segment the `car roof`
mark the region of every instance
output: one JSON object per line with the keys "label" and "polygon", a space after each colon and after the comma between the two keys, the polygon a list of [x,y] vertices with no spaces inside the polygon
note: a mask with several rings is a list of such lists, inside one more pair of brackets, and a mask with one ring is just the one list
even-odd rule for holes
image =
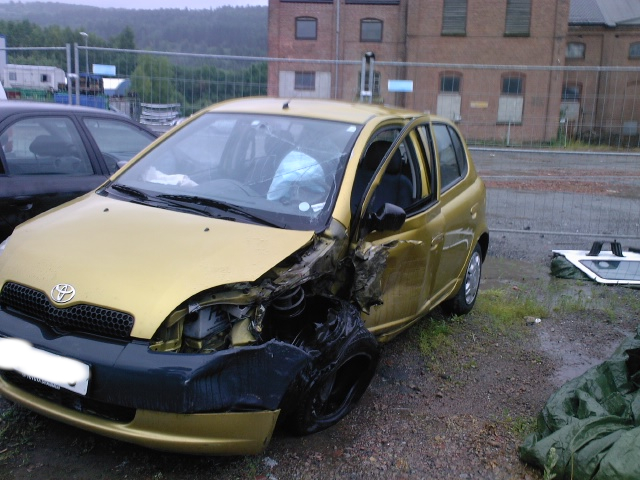
{"label": "car roof", "polygon": [[227,101],[213,105],[204,110],[212,112],[258,113],[305,117],[340,121],[358,124],[363,124],[375,117],[390,117],[411,118],[426,115],[420,112],[401,109],[396,107],[374,104],[354,103],[332,100],[297,98],[249,97]]}
{"label": "car roof", "polygon": [[107,110],[90,107],[53,103],[17,100],[0,101],[0,115],[3,116],[20,113],[37,112],[67,112],[96,114],[100,115],[111,116],[115,118],[128,118],[119,113]]}

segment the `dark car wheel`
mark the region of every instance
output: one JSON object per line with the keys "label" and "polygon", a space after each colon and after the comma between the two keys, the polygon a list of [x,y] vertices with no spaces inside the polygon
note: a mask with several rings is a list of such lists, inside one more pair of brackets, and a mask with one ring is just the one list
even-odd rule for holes
{"label": "dark car wheel", "polygon": [[379,357],[379,350],[377,342],[373,336],[364,326],[360,326],[354,333],[347,338],[336,359],[323,368],[312,373],[307,390],[297,399],[297,404],[289,420],[289,427],[295,434],[304,435],[314,433],[332,426],[348,414],[366,390],[375,373]]}
{"label": "dark car wheel", "polygon": [[465,277],[463,282],[455,296],[443,303],[443,309],[452,314],[459,315],[469,313],[472,309],[476,301],[480,283],[482,267],[482,251],[480,245],[476,244],[471,256],[465,272]]}

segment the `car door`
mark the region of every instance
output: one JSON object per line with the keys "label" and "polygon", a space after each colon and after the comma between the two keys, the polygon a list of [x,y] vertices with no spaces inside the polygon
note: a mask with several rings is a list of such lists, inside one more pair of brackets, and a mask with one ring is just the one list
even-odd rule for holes
{"label": "car door", "polygon": [[[368,267],[377,266],[369,274],[372,281],[378,281],[381,294],[378,304],[365,309],[362,317],[366,326],[382,340],[387,336],[391,336],[406,328],[422,314],[431,308],[431,292],[440,260],[444,221],[437,198],[435,170],[429,150],[423,145],[430,133],[426,119],[416,119],[404,128],[386,128],[374,134],[360,162],[354,185],[354,194],[357,198],[364,182],[364,212],[359,215],[359,221],[356,257],[364,258]],[[399,230],[392,231],[368,231],[367,222],[386,203],[394,204],[406,211],[406,220]],[[380,142],[389,142],[389,147],[380,160],[369,181],[365,172],[375,165],[376,161],[369,158],[372,151]],[[411,190],[409,198],[398,193],[403,187],[384,178],[399,174],[409,180]],[[385,201],[391,191],[391,202]],[[356,276],[358,276],[358,263],[356,259]],[[352,201],[353,208],[358,201]]]}
{"label": "car door", "polygon": [[482,198],[474,184],[476,177],[471,178],[469,174],[469,165],[466,150],[461,136],[453,126],[446,123],[433,122],[432,126],[433,136],[435,140],[434,149],[437,153],[440,176],[440,202],[444,223],[442,243],[441,263],[434,287],[434,296],[444,298],[452,293],[457,281],[464,273],[467,261],[473,248],[479,220],[478,214],[482,206]]}
{"label": "car door", "polygon": [[87,146],[72,114],[56,114],[33,113],[13,116],[0,123],[0,136],[2,167],[0,174],[0,239],[6,238],[18,224],[53,207],[79,196],[100,185],[108,177],[100,166],[93,150]]}

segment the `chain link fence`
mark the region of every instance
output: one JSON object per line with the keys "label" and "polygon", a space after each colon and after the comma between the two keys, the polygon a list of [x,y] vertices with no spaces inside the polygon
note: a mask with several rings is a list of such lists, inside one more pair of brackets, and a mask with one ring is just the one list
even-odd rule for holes
{"label": "chain link fence", "polygon": [[[97,48],[77,45],[50,49],[33,49],[42,65],[25,67],[33,77],[29,81],[24,73],[21,87],[9,79],[12,67],[14,80],[21,75],[14,66],[23,63],[26,49],[6,48],[7,60],[2,79],[9,97],[94,105],[118,110],[161,131],[208,105],[232,98],[275,94],[286,98],[313,97],[391,104],[442,115],[455,121],[468,141],[478,169],[488,185],[488,210],[490,227],[494,232],[550,234],[640,239],[640,68],[545,67],[514,65],[467,65],[385,62],[367,58],[351,61],[246,57]],[[99,72],[99,88],[92,89],[92,77]],[[100,104],[86,102],[97,97],[105,99]],[[36,85],[36,78],[49,83]]]}

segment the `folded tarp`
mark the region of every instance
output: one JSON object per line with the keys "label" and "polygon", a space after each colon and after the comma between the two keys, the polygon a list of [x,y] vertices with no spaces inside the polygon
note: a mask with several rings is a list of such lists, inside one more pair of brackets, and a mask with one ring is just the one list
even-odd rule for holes
{"label": "folded tarp", "polygon": [[604,480],[636,480],[640,479],[640,328],[638,325],[635,337],[626,339],[609,359],[567,383],[551,396],[538,417],[536,432],[528,437],[520,448],[520,456],[522,460],[548,472],[547,478],[579,480],[583,479]]}

